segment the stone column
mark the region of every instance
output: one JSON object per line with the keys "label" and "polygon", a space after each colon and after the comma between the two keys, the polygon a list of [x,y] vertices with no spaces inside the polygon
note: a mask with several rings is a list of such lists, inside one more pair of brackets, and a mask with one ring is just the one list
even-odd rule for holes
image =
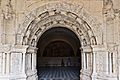
{"label": "stone column", "polygon": [[81,63],[82,67],[81,65],[82,69],[84,69],[84,54],[82,48],[80,48],[81,52]]}
{"label": "stone column", "polygon": [[108,56],[109,58],[109,53],[107,51],[106,54],[106,74],[110,73],[109,72],[109,59]]}
{"label": "stone column", "polygon": [[84,71],[85,70],[87,69],[86,64],[87,66],[86,59],[86,53],[83,53],[84,65],[83,63],[84,67]]}
{"label": "stone column", "polygon": [[22,62],[22,73],[25,73],[25,57],[26,53],[23,53],[22,57],[23,55],[22,59],[23,57]]}
{"label": "stone column", "polygon": [[93,52],[93,69],[92,76],[92,80],[98,80],[96,78],[97,74],[96,69],[96,54],[97,53]]}
{"label": "stone column", "polygon": [[31,58],[32,56],[32,70],[34,70],[35,58],[34,54],[33,52]]}
{"label": "stone column", "polygon": [[33,72],[37,72],[36,65],[37,64],[36,61],[36,53],[32,53],[32,70]]}
{"label": "stone column", "polygon": [[5,53],[7,54],[6,57],[6,74],[9,74],[10,72],[10,53]]}
{"label": "stone column", "polygon": [[96,53],[93,52],[93,73],[96,74]]}
{"label": "stone column", "polygon": [[109,74],[113,73],[112,72],[112,62],[111,57],[111,53],[107,53],[109,54],[109,64],[108,62],[109,66]]}
{"label": "stone column", "polygon": [[37,55],[36,57],[37,53],[33,54],[35,55],[34,58],[35,56],[34,66],[35,70],[37,65],[36,66],[37,63],[37,59],[36,61],[37,57]]}
{"label": "stone column", "polygon": [[2,71],[3,76],[5,73],[5,69],[6,67],[5,62],[6,64],[5,59],[5,53],[1,53],[3,54],[3,60]]}

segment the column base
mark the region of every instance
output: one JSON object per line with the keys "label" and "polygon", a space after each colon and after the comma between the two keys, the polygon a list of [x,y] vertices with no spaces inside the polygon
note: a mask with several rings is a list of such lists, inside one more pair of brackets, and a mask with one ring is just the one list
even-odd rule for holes
{"label": "column base", "polygon": [[118,80],[117,76],[113,75],[110,75],[100,74],[98,75],[97,75],[95,80]]}
{"label": "column base", "polygon": [[30,72],[29,74],[20,73],[22,74],[11,74],[7,75],[9,74],[1,75],[0,76],[0,80],[38,80],[37,72],[32,72],[34,71]]}
{"label": "column base", "polygon": [[91,79],[91,75],[90,71],[85,70],[81,70],[80,73],[80,80],[93,80]]}
{"label": "column base", "polygon": [[27,78],[26,74],[8,74],[10,75],[6,74],[4,75],[0,75],[0,80],[26,80],[26,76]]}
{"label": "column base", "polygon": [[103,73],[104,74],[95,74],[97,73],[91,75],[92,80],[118,80],[117,77],[118,76],[112,75],[107,75]]}
{"label": "column base", "polygon": [[91,76],[92,80],[97,80],[97,74],[95,73],[94,72]]}
{"label": "column base", "polygon": [[27,71],[27,76],[26,80],[38,80],[37,71],[37,70],[33,71]]}

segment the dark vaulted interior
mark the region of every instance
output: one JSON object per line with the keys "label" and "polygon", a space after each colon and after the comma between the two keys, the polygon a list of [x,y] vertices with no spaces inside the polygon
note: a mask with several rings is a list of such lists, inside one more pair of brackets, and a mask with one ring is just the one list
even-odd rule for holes
{"label": "dark vaulted interior", "polygon": [[37,55],[37,64],[38,76],[39,80],[46,79],[61,80],[59,79],[72,80],[79,80],[80,71],[81,67],[81,53],[80,49],[81,45],[80,46],[80,41],[77,36],[73,31],[63,27],[57,27],[49,29],[42,34],[38,42],[37,47],[38,48]]}

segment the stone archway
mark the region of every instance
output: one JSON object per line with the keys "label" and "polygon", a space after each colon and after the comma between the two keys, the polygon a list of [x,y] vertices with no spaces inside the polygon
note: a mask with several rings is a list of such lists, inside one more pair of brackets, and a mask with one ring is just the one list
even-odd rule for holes
{"label": "stone archway", "polygon": [[[94,42],[95,40],[95,43],[91,43],[94,44],[96,44],[96,42],[99,38],[99,36],[100,38],[102,34],[101,32],[101,28],[100,23],[97,22],[96,19],[89,15],[89,13],[85,10],[83,5],[79,5],[75,4],[75,5],[70,3],[64,2],[54,2],[56,3],[51,3],[44,5],[40,7],[39,7],[26,16],[25,19],[21,25],[18,29],[16,37],[17,38],[16,43],[17,44],[22,44],[23,42],[23,36],[24,38],[26,37],[28,38],[31,32],[30,29],[31,29],[38,23],[41,21],[42,21],[41,24],[42,22],[41,27],[42,25],[41,29],[37,30],[39,31],[43,30],[45,26],[49,25],[53,24],[52,25],[56,23],[50,23],[53,22],[55,19],[58,23],[60,20],[64,22],[63,23],[61,22],[64,26],[64,24],[68,24],[70,27],[77,28],[73,30],[78,31],[78,35],[79,34],[81,33],[79,29],[80,25],[85,24],[80,28],[85,31],[84,32],[88,34],[91,41],[89,42]],[[46,17],[50,17],[49,18],[46,23],[45,20]],[[73,24],[76,24],[78,28],[74,27],[75,25]],[[56,14],[60,14],[61,15],[56,15]],[[67,18],[69,19],[67,22]],[[36,28],[38,29],[37,26]],[[69,21],[71,22],[68,22]]]}
{"label": "stone archway", "polygon": [[[38,8],[34,11],[29,14],[26,18],[21,27],[19,27],[17,36],[16,37],[17,39],[16,44],[19,45],[24,45],[29,47],[26,50],[26,54],[23,56],[27,56],[23,58],[25,58],[25,62],[29,64],[23,64],[25,68],[23,72],[24,73],[26,74],[27,78],[27,80],[33,80],[37,79],[36,68],[36,50],[37,50],[36,46],[39,39],[42,34],[47,30],[54,27],[59,26],[64,26],[64,27],[69,29],[75,33],[78,37],[81,42],[82,49],[81,47],[82,53],[82,59],[83,57],[82,63],[81,78],[84,80],[91,80],[91,75],[94,71],[92,64],[95,60],[92,61],[92,58],[94,58],[95,56],[92,57],[92,47],[91,45],[97,45],[97,40],[95,40],[99,37],[97,35],[101,34],[100,32],[96,33],[96,29],[97,30],[100,28],[92,17],[84,10],[83,6],[79,5],[73,5],[65,2],[61,3],[56,3],[58,2],[54,3],[47,4]],[[84,67],[87,65],[89,67]],[[87,58],[87,59],[84,58],[88,57]]]}

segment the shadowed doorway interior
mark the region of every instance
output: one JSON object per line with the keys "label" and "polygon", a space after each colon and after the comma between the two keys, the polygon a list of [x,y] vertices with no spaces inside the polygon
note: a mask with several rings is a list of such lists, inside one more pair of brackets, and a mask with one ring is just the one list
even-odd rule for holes
{"label": "shadowed doorway interior", "polygon": [[62,27],[55,27],[50,29],[49,29],[42,34],[38,42],[37,47],[38,48],[37,55],[37,63],[38,79],[41,80],[80,80],[79,75],[80,75],[81,63],[81,53],[80,49],[81,45],[80,46],[80,41],[77,36],[74,32],[66,28]]}

